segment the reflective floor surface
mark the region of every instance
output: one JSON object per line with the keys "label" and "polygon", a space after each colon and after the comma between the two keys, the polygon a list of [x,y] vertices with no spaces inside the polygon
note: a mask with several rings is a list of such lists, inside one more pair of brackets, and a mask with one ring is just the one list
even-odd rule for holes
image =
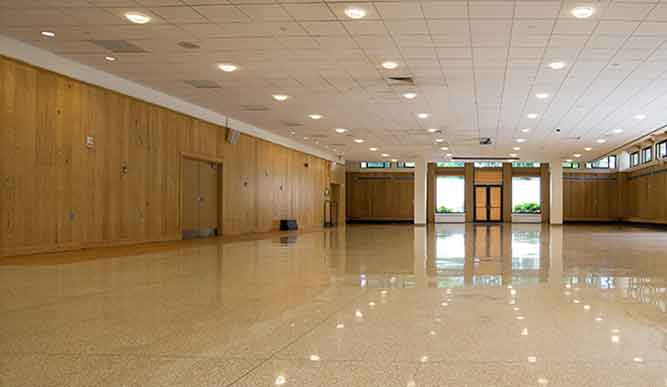
{"label": "reflective floor surface", "polygon": [[343,228],[234,242],[210,241],[177,243],[163,248],[140,247],[0,260],[0,385],[8,386],[476,386],[667,386],[667,291],[667,229],[620,226],[439,225],[426,228],[407,225],[356,225]]}

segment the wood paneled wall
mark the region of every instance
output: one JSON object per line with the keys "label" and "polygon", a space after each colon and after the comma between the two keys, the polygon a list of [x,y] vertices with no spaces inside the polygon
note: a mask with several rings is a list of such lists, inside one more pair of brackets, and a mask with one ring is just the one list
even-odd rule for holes
{"label": "wood paneled wall", "polygon": [[348,172],[346,186],[347,220],[414,220],[414,173],[392,173],[388,172],[364,173]]}
{"label": "wood paneled wall", "polygon": [[[0,255],[6,255],[142,242],[181,239],[180,194],[182,153],[212,157],[223,161],[223,235],[269,231],[277,228],[279,218],[296,218],[302,228],[322,225],[324,191],[330,183],[331,162],[243,134],[235,146],[226,142],[226,129],[179,113],[0,56]],[[85,137],[95,136],[94,148],[85,147]]]}
{"label": "wood paneled wall", "polygon": [[[618,181],[618,173],[611,173],[565,172],[563,175],[563,219],[566,221],[613,221],[620,219],[618,195],[620,188]],[[629,204],[624,202],[623,207]]]}
{"label": "wood paneled wall", "polygon": [[624,221],[667,224],[667,163],[663,161],[655,165],[623,174],[619,182],[622,191],[620,195],[622,204],[620,216]]}

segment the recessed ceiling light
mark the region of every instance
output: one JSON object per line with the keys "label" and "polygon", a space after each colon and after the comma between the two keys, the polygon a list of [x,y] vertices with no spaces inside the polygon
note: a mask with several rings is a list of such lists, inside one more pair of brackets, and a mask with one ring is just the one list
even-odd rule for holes
{"label": "recessed ceiling light", "polygon": [[113,62],[117,60],[117,58],[112,56],[105,56],[105,60],[111,62]]}
{"label": "recessed ceiling light", "polygon": [[591,151],[592,149],[592,147],[585,147],[584,150],[587,151]]}
{"label": "recessed ceiling light", "polygon": [[336,128],[335,130],[336,132],[341,134],[347,132],[348,130],[349,129],[341,128]]}
{"label": "recessed ceiling light", "polygon": [[349,7],[344,10],[344,12],[349,18],[356,19],[360,19],[366,16],[366,12],[364,9],[356,7]]}
{"label": "recessed ceiling light", "polygon": [[607,141],[604,139],[597,139],[596,142],[599,143],[604,143]]}
{"label": "recessed ceiling light", "polygon": [[383,68],[388,69],[395,69],[399,66],[397,62],[390,61],[386,61],[381,64]]}
{"label": "recessed ceiling light", "polygon": [[449,148],[445,146],[444,146],[440,148],[442,151],[447,151]]}
{"label": "recessed ceiling light", "polygon": [[302,138],[305,140],[308,140],[310,138],[306,136]]}
{"label": "recessed ceiling light", "polygon": [[441,143],[444,142],[444,139],[438,138],[439,139],[435,139],[436,144],[437,143]]}
{"label": "recessed ceiling light", "polygon": [[514,152],[515,151],[518,151],[522,148],[518,147],[513,147]]}
{"label": "recessed ceiling light", "polygon": [[581,154],[574,154],[572,155],[576,158],[580,158],[581,156]]}
{"label": "recessed ceiling light", "polygon": [[403,97],[407,99],[413,99],[417,97],[417,94],[413,92],[408,92],[403,94]]}
{"label": "recessed ceiling light", "polygon": [[447,152],[446,157],[451,157],[454,155],[452,153],[448,153]]}
{"label": "recessed ceiling light", "polygon": [[418,118],[423,119],[425,119],[429,117],[430,115],[427,113],[419,113],[417,114]]}
{"label": "recessed ceiling light", "polygon": [[536,119],[538,116],[538,114],[534,113],[529,113],[528,115],[527,113],[527,118],[530,119]]}
{"label": "recessed ceiling light", "polygon": [[278,376],[277,376],[274,382],[275,385],[284,385],[286,382],[286,380],[284,376],[280,375]]}
{"label": "recessed ceiling light", "polygon": [[647,118],[648,117],[644,114],[638,114],[633,117],[638,120],[643,120]]}
{"label": "recessed ceiling light", "polygon": [[517,157],[517,154],[515,153],[510,153],[509,156],[512,157]]}
{"label": "recessed ceiling light", "polygon": [[550,94],[546,93],[536,93],[535,96],[536,98],[541,99],[545,99],[549,98]]}
{"label": "recessed ceiling light", "polygon": [[362,143],[366,140],[360,139],[354,139],[354,142],[357,143]]}
{"label": "recessed ceiling light", "polygon": [[426,130],[430,133],[434,133],[438,131],[439,130],[434,128],[430,128]]}
{"label": "recessed ceiling light", "polygon": [[41,35],[47,37],[51,38],[56,36],[55,32],[51,31],[41,31]]}
{"label": "recessed ceiling light", "polygon": [[291,130],[290,135],[294,135],[297,133],[293,131],[292,132]]}
{"label": "recessed ceiling light", "polygon": [[226,72],[233,72],[237,70],[239,68],[236,65],[228,63],[220,63],[222,64],[218,64],[218,68],[223,71]]}
{"label": "recessed ceiling light", "polygon": [[615,134],[618,134],[623,133],[623,129],[615,129],[611,131]]}
{"label": "recessed ceiling light", "polygon": [[566,67],[566,63],[561,61],[555,61],[557,62],[552,62],[548,64],[549,67],[554,70],[560,70]]}
{"label": "recessed ceiling light", "polygon": [[396,162],[399,160],[395,159],[391,159],[391,162]]}
{"label": "recessed ceiling light", "polygon": [[287,95],[283,94],[275,94],[271,96],[273,97],[272,98],[277,101],[285,101],[289,98],[291,98]]}
{"label": "recessed ceiling light", "polygon": [[144,24],[148,23],[151,19],[149,16],[138,12],[126,12],[125,15],[126,19],[133,23],[140,24]]}
{"label": "recessed ceiling light", "polygon": [[[309,114],[309,118],[310,118],[314,120],[319,120],[324,117],[323,116],[319,114]],[[346,131],[345,129],[344,131]]]}
{"label": "recessed ceiling light", "polygon": [[570,163],[574,160],[571,159],[567,159],[564,161]]}
{"label": "recessed ceiling light", "polygon": [[527,133],[531,131],[531,129],[529,128],[525,128],[520,130],[522,131],[520,132]]}
{"label": "recessed ceiling light", "polygon": [[386,153],[382,153],[381,156],[384,157],[389,157],[390,155]]}
{"label": "recessed ceiling light", "polygon": [[373,152],[377,151],[379,149],[375,147],[370,147],[369,150]]}
{"label": "recessed ceiling light", "polygon": [[522,143],[526,142],[526,139],[522,138],[517,138],[515,141],[518,143]]}
{"label": "recessed ceiling light", "polygon": [[585,6],[578,6],[580,7],[576,7],[571,10],[571,14],[575,17],[581,19],[588,18],[594,14],[594,9],[593,7]]}

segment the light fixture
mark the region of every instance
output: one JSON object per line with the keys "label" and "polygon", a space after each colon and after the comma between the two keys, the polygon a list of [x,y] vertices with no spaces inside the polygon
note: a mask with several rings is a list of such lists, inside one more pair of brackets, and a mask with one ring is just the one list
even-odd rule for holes
{"label": "light fixture", "polygon": [[429,117],[430,115],[427,113],[419,113],[417,114],[418,118],[423,119],[425,119]]}
{"label": "light fixture", "polygon": [[637,120],[643,120],[647,118],[648,117],[644,114],[638,114],[633,117]]}
{"label": "light fixture", "polygon": [[223,71],[226,72],[233,72],[237,70],[239,68],[236,65],[228,63],[220,63],[222,64],[218,64],[218,68]]}
{"label": "light fixture", "polygon": [[285,101],[290,98],[288,95],[282,94],[273,94],[272,97],[274,100],[279,101]]}
{"label": "light fixture", "polygon": [[356,7],[349,7],[344,10],[344,12],[349,18],[354,19],[360,19],[366,16],[366,12],[364,9]]}
{"label": "light fixture", "polygon": [[413,92],[408,92],[403,94],[403,97],[407,99],[413,99],[417,97],[417,94]]}
{"label": "light fixture", "polygon": [[144,24],[148,23],[151,19],[149,16],[138,12],[129,12],[125,13],[125,18],[131,22],[137,24]]}
{"label": "light fixture", "polygon": [[516,157],[519,156],[515,153],[510,153],[509,156],[512,157]]}
{"label": "light fixture", "polygon": [[522,138],[517,138],[515,141],[518,143],[522,143],[526,142],[526,139]]}
{"label": "light fixture", "polygon": [[528,115],[527,113],[527,118],[530,119],[536,119],[538,116],[538,114],[534,113],[529,113]]}
{"label": "light fixture", "polygon": [[570,163],[574,160],[571,159],[566,159],[565,162]]}
{"label": "light fixture", "polygon": [[370,147],[369,150],[373,152],[377,151],[379,149],[375,147]]}
{"label": "light fixture", "polygon": [[55,32],[51,31],[41,31],[41,34],[42,36],[52,38],[56,36]]}
{"label": "light fixture", "polygon": [[449,148],[445,146],[440,148],[442,151],[447,151]]}
{"label": "light fixture", "polygon": [[634,362],[641,363],[644,361],[642,357],[634,357],[633,360]]}
{"label": "light fixture", "polygon": [[362,139],[354,139],[354,142],[357,143],[362,143],[365,141]]}
{"label": "light fixture", "polygon": [[343,329],[345,327],[344,323],[337,323],[336,328],[339,329]]}
{"label": "light fixture", "polygon": [[274,384],[277,385],[284,385],[286,382],[286,380],[284,376],[280,375],[276,377]]}
{"label": "light fixture", "polygon": [[623,129],[616,129],[612,130],[612,133],[617,134],[623,133]]}
{"label": "light fixture", "polygon": [[594,13],[594,9],[593,7],[585,6],[578,6],[580,7],[576,7],[571,10],[571,14],[575,17],[579,19],[583,19],[591,17]]}
{"label": "light fixture", "polygon": [[581,154],[574,154],[572,155],[576,158],[580,158],[581,156]]}
{"label": "light fixture", "polygon": [[444,139],[438,138],[439,139],[435,139],[436,144],[437,143],[441,143],[444,142]]}
{"label": "light fixture", "polygon": [[117,58],[112,56],[105,56],[105,60],[111,62],[113,62],[117,60]]}
{"label": "light fixture", "polygon": [[592,149],[592,147],[585,147],[584,150],[587,151],[591,151]]}
{"label": "light fixture", "polygon": [[310,355],[309,359],[312,361],[320,361],[320,356],[316,354],[311,354],[313,355]]}
{"label": "light fixture", "polygon": [[395,69],[399,66],[397,62],[390,61],[386,61],[381,64],[383,68],[391,70],[391,69]]}
{"label": "light fixture", "polygon": [[439,130],[434,128],[430,128],[426,130],[430,133],[434,133],[438,131]]}
{"label": "light fixture", "polygon": [[601,143],[601,144],[606,142],[606,140],[604,139],[597,139],[596,141],[597,143]]}
{"label": "light fixture", "polygon": [[545,99],[549,98],[550,94],[546,93],[536,93],[535,96],[536,98],[541,99]]}
{"label": "light fixture", "polygon": [[382,153],[381,156],[384,157],[389,157],[390,155],[386,153]]}
{"label": "light fixture", "polygon": [[452,153],[448,153],[447,152],[446,157],[451,157],[454,155]]}
{"label": "light fixture", "polygon": [[[324,117],[320,114],[309,114],[308,117],[314,120],[319,120]],[[343,130],[344,133],[347,130]],[[338,132],[341,133],[343,132]],[[336,131],[338,131],[337,129]]]}
{"label": "light fixture", "polygon": [[391,159],[391,162],[398,162],[398,160],[396,159]]}
{"label": "light fixture", "polygon": [[307,137],[303,137],[304,140],[308,140],[310,138],[306,136]]}
{"label": "light fixture", "polygon": [[521,148],[517,146],[518,147],[513,147],[514,152],[515,151],[519,151]]}
{"label": "light fixture", "polygon": [[560,70],[566,67],[566,63],[561,61],[555,61],[557,62],[552,62],[548,64],[548,68],[549,67],[554,70]]}
{"label": "light fixture", "polygon": [[525,128],[520,130],[522,131],[520,132],[527,133],[531,131],[531,128]]}
{"label": "light fixture", "polygon": [[[348,131],[348,129],[342,128],[336,128],[335,131],[340,134],[344,133]],[[358,142],[356,139],[355,142]],[[363,141],[364,140],[360,141],[363,142]]]}

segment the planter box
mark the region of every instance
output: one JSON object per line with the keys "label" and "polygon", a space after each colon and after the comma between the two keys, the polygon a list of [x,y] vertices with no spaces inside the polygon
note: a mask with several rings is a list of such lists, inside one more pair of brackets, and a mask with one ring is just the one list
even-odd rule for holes
{"label": "planter box", "polygon": [[435,216],[435,223],[465,223],[465,213],[436,213]]}
{"label": "planter box", "polygon": [[512,214],[512,223],[541,223],[542,221],[542,215],[540,214]]}

